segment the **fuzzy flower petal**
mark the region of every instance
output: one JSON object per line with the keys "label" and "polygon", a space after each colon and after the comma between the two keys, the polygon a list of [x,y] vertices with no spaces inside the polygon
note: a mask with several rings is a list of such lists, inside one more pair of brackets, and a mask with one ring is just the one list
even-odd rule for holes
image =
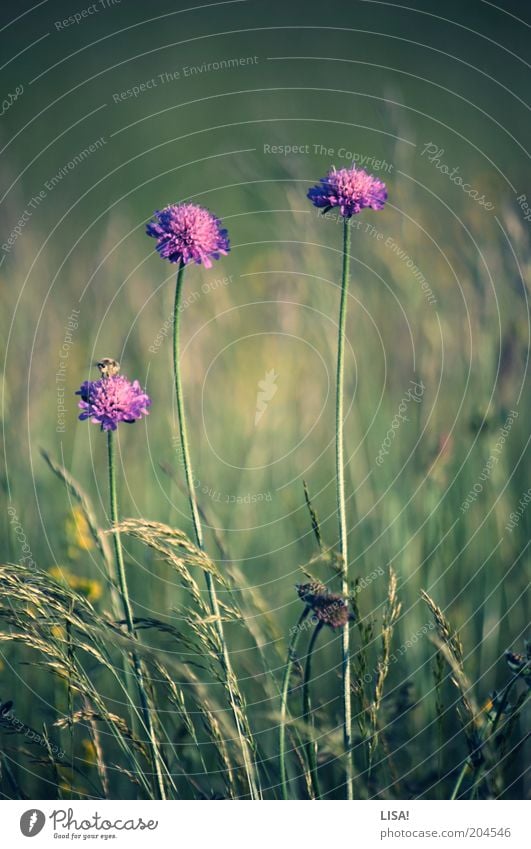
{"label": "fuzzy flower petal", "polygon": [[207,268],[212,267],[212,259],[219,259],[221,255],[227,255],[230,249],[230,244],[227,230],[222,228],[221,221],[206,209],[191,203],[170,205],[154,214],[154,220],[150,221],[146,228],[147,234],[157,239],[157,250],[161,257],[173,263],[201,263]]}
{"label": "fuzzy flower petal", "polygon": [[79,416],[80,420],[90,419],[93,423],[100,424],[101,430],[116,430],[119,422],[132,423],[146,415],[151,404],[149,396],[144,393],[138,381],[131,382],[121,375],[115,375],[107,378],[102,378],[96,381],[86,381],[75,394],[80,395],[81,399],[78,405],[82,412]]}
{"label": "fuzzy flower petal", "polygon": [[349,169],[330,170],[326,177],[320,179],[319,185],[310,189],[307,196],[315,206],[327,210],[338,207],[342,217],[349,218],[367,208],[382,210],[387,199],[387,191],[385,183],[377,179],[364,170],[353,167]]}

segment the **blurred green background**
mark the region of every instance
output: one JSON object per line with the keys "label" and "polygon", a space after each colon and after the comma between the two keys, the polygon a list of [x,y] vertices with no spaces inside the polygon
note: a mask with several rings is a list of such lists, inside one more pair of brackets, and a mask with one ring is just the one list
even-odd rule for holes
{"label": "blurred green background", "polygon": [[[159,259],[143,228],[155,209],[186,198],[210,207],[229,229],[233,250],[210,270],[195,265],[186,271],[183,364],[198,497],[210,528],[224,539],[224,556],[207,530],[209,552],[229,571],[237,565],[242,597],[258,588],[277,628],[265,647],[278,676],[288,630],[301,610],[293,587],[315,548],[301,481],[307,481],[327,545],[336,545],[334,461],[334,386],[342,227],[311,209],[305,192],[330,166],[345,167],[352,157],[387,183],[390,201],[383,212],[364,212],[352,234],[352,279],[348,321],[346,448],[349,459],[347,487],[352,577],[394,564],[403,608],[395,639],[399,647],[430,619],[418,593],[426,587],[459,631],[465,647],[466,669],[481,699],[507,679],[503,650],[521,648],[528,624],[529,510],[511,531],[505,527],[528,487],[529,224],[517,198],[529,190],[529,8],[523,2],[330,2],[224,2],[185,8],[184,4],[128,2],[79,4],[50,2],[2,10],[2,96],[24,89],[0,118],[2,245],[26,212],[26,223],[0,259],[3,382],[2,557],[16,563],[21,555],[6,508],[14,504],[37,566],[104,582],[99,560],[72,529],[71,501],[40,457],[41,446],[59,459],[92,494],[105,525],[107,506],[105,439],[95,427],[77,421],[76,390],[101,356],[115,356],[127,377],[139,379],[154,400],[147,421],[119,430],[121,515],[143,516],[191,531],[175,446],[177,432],[171,375],[171,337],[163,334],[172,311],[174,268]],[[178,595],[171,576],[148,551],[126,543],[134,607],[144,617],[170,610]],[[412,680],[417,704],[411,720],[415,734],[434,718],[422,698],[432,691],[430,642],[424,637],[391,670],[392,687]],[[1,659],[0,697],[18,687],[18,712],[42,721],[54,713],[49,693],[33,697],[37,673],[17,667],[17,652],[7,644]],[[255,721],[268,729],[275,706],[261,699],[254,681],[257,660],[238,626],[230,626],[234,657]],[[378,452],[412,380],[424,384],[421,403],[411,403],[382,464],[375,464]],[[496,465],[468,510],[459,509],[491,456],[510,410],[518,411]],[[318,652],[325,703],[338,672],[339,652],[324,639]],[[372,581],[359,597],[363,615],[378,622],[387,587],[384,578]],[[277,390],[255,425],[258,385],[272,370]],[[436,165],[453,169],[493,207],[485,209]],[[525,792],[521,766],[515,761],[512,796]],[[430,735],[405,772],[437,745]],[[66,411],[62,429],[58,392],[64,391]],[[85,9],[80,23],[63,21]],[[449,730],[450,746],[464,745]]]}

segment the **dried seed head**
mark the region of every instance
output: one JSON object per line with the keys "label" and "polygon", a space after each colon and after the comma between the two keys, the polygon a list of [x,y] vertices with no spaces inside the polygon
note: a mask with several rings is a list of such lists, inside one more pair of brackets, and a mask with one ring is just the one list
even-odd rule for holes
{"label": "dried seed head", "polygon": [[347,625],[351,617],[349,612],[347,603],[342,595],[334,593],[327,593],[326,595],[317,597],[313,607],[314,614],[319,621],[328,626],[335,629]]}
{"label": "dried seed head", "polygon": [[325,585],[318,581],[313,581],[308,583],[296,585],[297,592],[301,600],[305,602],[309,606],[313,606],[317,598],[327,594],[327,590]]}
{"label": "dried seed head", "polygon": [[508,650],[505,653],[505,658],[508,665],[512,672],[521,676],[531,688],[531,662],[529,658],[529,651],[528,644],[526,644],[526,655],[518,653],[514,653]]}
{"label": "dried seed head", "polygon": [[335,593],[330,593],[327,589],[325,585],[318,581],[314,581],[309,583],[297,586],[297,591],[299,596],[311,609],[317,621],[332,628],[339,628],[344,626],[354,617],[349,611],[347,600],[342,595]]}

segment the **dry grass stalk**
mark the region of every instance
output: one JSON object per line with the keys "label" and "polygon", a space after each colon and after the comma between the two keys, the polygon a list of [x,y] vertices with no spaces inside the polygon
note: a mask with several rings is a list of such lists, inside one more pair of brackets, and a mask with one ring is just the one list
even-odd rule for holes
{"label": "dry grass stalk", "polygon": [[391,646],[394,627],[400,615],[401,605],[397,597],[397,575],[391,566],[389,572],[388,594],[381,627],[381,639],[382,653],[378,661],[374,697],[369,709],[370,736],[369,743],[369,764],[371,765],[378,742],[378,717],[384,692],[384,686],[389,670],[389,664],[391,652]]}

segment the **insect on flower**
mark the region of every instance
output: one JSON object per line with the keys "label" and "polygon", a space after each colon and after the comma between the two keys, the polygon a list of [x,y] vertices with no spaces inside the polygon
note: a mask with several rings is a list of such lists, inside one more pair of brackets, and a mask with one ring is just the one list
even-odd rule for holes
{"label": "insect on flower", "polygon": [[116,375],[120,373],[120,364],[116,359],[105,357],[96,363],[102,378],[109,378]]}

